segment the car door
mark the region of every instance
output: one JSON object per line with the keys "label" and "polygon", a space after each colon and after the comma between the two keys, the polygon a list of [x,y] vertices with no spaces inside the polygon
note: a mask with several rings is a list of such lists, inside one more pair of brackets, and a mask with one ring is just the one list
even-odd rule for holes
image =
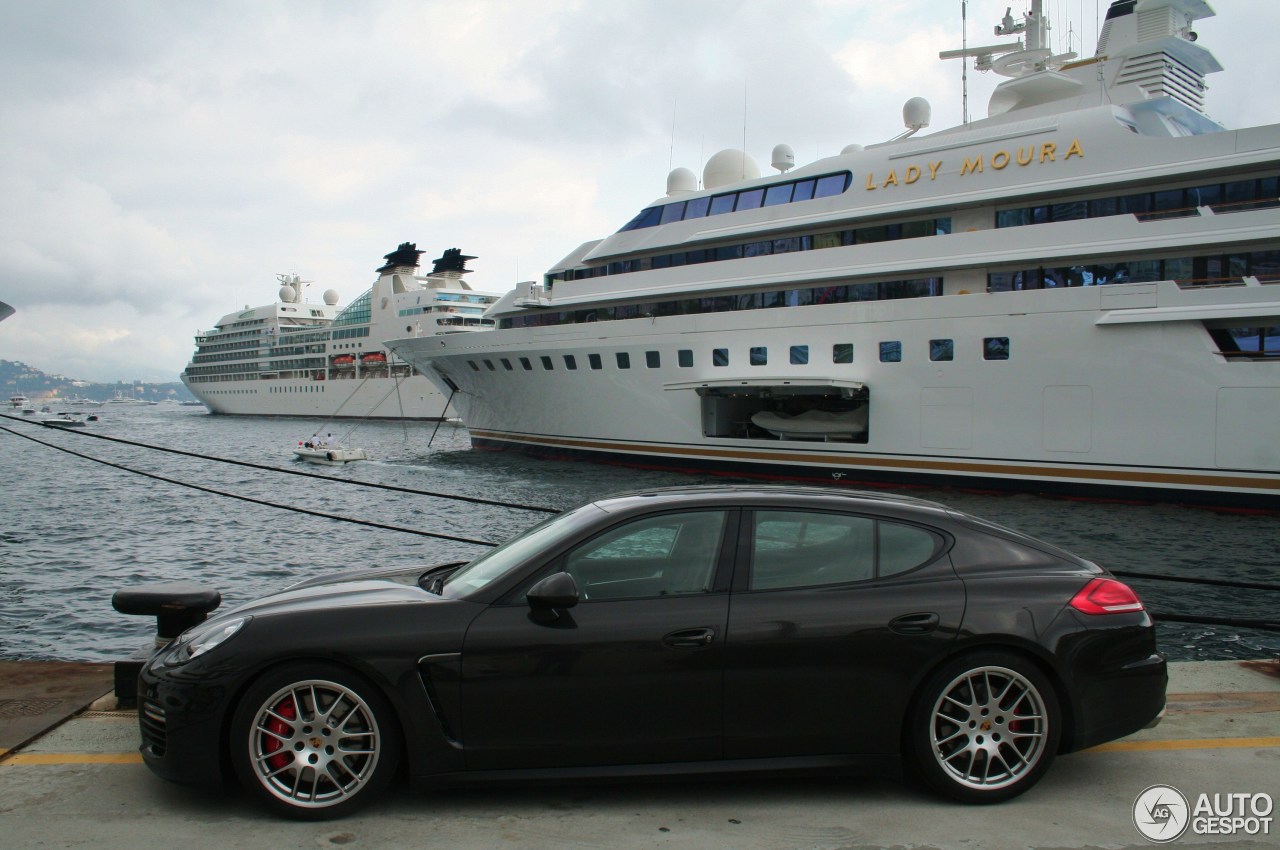
{"label": "car door", "polygon": [[915,525],[831,512],[792,510],[758,510],[743,514],[739,566],[734,581],[728,636],[725,681],[725,747],[727,759],[832,754],[879,754],[898,752],[900,726],[912,685],[922,670],[944,655],[961,624],[965,600],[963,586],[950,567],[944,535]]}
{"label": "car door", "polygon": [[[579,545],[546,567],[515,593],[485,610],[468,629],[462,655],[462,734],[467,770],[540,768],[718,759],[722,751],[722,681],[732,553],[724,547],[735,540],[736,513],[718,509],[650,515],[627,520]],[[581,601],[552,618],[533,616],[524,596],[536,580],[557,572],[569,573],[576,583]]]}

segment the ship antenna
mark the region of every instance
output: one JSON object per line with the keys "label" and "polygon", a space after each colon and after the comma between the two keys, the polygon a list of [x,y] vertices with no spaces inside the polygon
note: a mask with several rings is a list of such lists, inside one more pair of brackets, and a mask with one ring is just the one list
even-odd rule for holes
{"label": "ship antenna", "polygon": [[[961,62],[962,72],[962,123],[966,126],[970,124],[967,85],[967,70],[968,64],[967,60]],[[962,20],[962,49],[967,53],[967,0],[961,0]]]}

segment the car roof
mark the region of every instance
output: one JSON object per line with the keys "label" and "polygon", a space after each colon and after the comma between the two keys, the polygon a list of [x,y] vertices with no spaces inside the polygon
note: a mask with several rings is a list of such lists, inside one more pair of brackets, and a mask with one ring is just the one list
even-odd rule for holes
{"label": "car roof", "polygon": [[937,518],[957,516],[958,512],[944,504],[894,493],[855,490],[844,488],[798,485],[724,484],[678,486],[619,492],[596,500],[593,504],[608,512],[628,512],[639,509],[652,509],[655,501],[667,503],[670,507],[693,506],[741,506],[767,504],[804,504],[812,506],[827,501],[828,506],[855,510],[882,511],[886,509],[900,515],[912,514]]}

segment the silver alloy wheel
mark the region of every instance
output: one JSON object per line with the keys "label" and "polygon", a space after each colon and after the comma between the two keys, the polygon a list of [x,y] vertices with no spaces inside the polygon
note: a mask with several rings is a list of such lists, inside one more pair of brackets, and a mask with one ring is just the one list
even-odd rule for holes
{"label": "silver alloy wheel", "polygon": [[256,714],[247,744],[254,775],[269,794],[292,806],[317,809],[336,805],[353,797],[365,786],[376,770],[383,741],[373,709],[356,692],[332,681],[306,679],[282,688],[263,702]]}
{"label": "silver alloy wheel", "polygon": [[932,754],[944,773],[961,786],[978,790],[1006,788],[1028,775],[1045,756],[1049,719],[1044,700],[1034,684],[1017,671],[1002,666],[983,666],[968,670],[955,678],[943,689],[932,710],[930,728]]}

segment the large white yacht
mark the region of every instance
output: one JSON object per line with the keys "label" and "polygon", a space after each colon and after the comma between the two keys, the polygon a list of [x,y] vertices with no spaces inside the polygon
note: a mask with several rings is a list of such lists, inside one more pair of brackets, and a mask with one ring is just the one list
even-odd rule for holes
{"label": "large white yacht", "polygon": [[493,322],[482,315],[502,293],[476,291],[462,279],[469,257],[452,248],[435,261],[431,275],[416,275],[421,253],[413,243],[404,243],[387,256],[374,285],[345,308],[338,308],[339,295],[333,290],[325,291],[322,304],[303,301],[304,283],[297,275],[281,275],[277,302],[225,315],[213,330],[196,336],[196,351],[181,377],[189,390],[215,414],[426,420],[445,418],[447,398],[429,381],[382,345],[390,336],[447,334],[492,329]]}
{"label": "large white yacht", "polygon": [[1191,27],[1214,12],[1202,0],[1118,0],[1109,7],[1094,58],[1051,52],[1040,1],[1019,21],[1008,15],[995,30],[1017,41],[943,53],[1002,75],[984,119],[929,135],[912,135],[928,123],[927,102],[908,100],[904,136],[797,167],[787,146],[774,148],[775,174],[764,177],[744,151],[724,151],[708,160],[700,184],[687,168],[671,172],[666,192],[613,235],[579,246],[537,283],[521,283],[488,312],[499,329],[479,336],[393,339],[389,347],[452,392],[475,446],[673,469],[699,469],[844,483],[893,482],[1276,508],[1280,501],[1280,125],[1227,130],[1204,113],[1205,76],[1222,68]]}

